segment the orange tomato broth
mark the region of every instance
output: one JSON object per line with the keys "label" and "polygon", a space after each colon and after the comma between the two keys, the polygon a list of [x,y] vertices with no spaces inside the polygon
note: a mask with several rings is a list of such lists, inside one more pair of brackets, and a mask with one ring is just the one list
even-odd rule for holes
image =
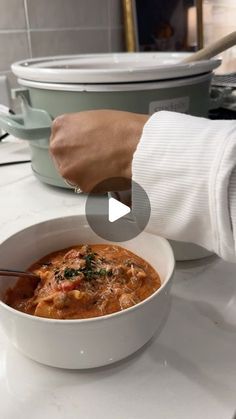
{"label": "orange tomato broth", "polygon": [[155,292],[161,285],[160,277],[151,265],[143,259],[128,250],[116,245],[95,244],[93,245],[80,245],[54,252],[44,257],[32,265],[28,270],[36,274],[40,278],[35,280],[28,278],[20,278],[13,288],[7,290],[5,298],[6,304],[22,312],[41,317],[57,319],[82,319],[101,316],[120,311],[139,303]]}

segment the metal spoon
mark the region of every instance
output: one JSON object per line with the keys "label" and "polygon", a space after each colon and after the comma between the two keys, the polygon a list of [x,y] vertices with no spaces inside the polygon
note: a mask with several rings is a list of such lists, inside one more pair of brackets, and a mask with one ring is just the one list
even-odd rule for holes
{"label": "metal spoon", "polygon": [[40,277],[32,273],[23,271],[10,270],[6,269],[0,269],[0,276],[5,276],[18,277],[22,277],[34,279],[40,279]]}

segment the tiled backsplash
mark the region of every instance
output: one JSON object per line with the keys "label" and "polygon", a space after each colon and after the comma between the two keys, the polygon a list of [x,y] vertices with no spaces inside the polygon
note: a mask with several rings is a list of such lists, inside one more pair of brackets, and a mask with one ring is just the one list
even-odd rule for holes
{"label": "tiled backsplash", "polygon": [[0,74],[7,74],[12,85],[16,83],[10,71],[10,65],[14,62],[25,58],[52,55],[117,51],[124,51],[123,36],[123,29],[121,7],[122,0],[0,0]]}

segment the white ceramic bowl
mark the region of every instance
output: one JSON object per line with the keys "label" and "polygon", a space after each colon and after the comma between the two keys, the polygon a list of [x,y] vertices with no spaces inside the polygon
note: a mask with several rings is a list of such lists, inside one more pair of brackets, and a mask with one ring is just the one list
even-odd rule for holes
{"label": "white ceramic bowl", "polygon": [[[173,253],[169,244],[165,239],[145,233],[128,242],[120,244],[147,260],[158,272],[161,278],[162,285],[153,295],[135,306],[120,312],[96,318],[77,320],[58,320],[41,318],[22,313],[8,306],[0,300],[0,322],[6,334],[15,347],[27,356],[41,363],[56,367],[77,369],[97,367],[115,362],[133,353],[145,344],[157,331],[161,330],[168,316],[170,305],[170,292],[171,279],[174,269],[174,260]],[[10,237],[0,245],[0,267],[24,270],[36,260],[53,251],[80,243],[103,243],[104,241],[91,230],[83,216],[73,216],[47,221],[27,228]],[[0,280],[0,299],[8,287],[14,284],[15,280],[3,277]]]}

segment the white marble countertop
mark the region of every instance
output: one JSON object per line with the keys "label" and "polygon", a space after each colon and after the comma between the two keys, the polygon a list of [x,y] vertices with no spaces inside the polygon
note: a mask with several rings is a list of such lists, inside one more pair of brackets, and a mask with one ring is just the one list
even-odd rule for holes
{"label": "white marble countertop", "polygon": [[[148,345],[130,358],[109,367],[85,371],[70,371],[51,368],[36,363],[26,358],[14,349],[0,330],[0,416],[4,419],[45,419],[157,419],[232,419],[236,405],[236,267],[214,257],[200,262],[186,263],[177,266],[172,292],[173,300],[172,309],[166,325],[158,338],[154,337]],[[85,198],[72,192],[43,185],[33,176],[29,163],[21,165],[0,167],[0,211],[1,219],[0,242],[16,231],[33,223],[60,216],[80,213],[84,211]],[[23,144],[16,150],[13,146],[0,143],[0,163],[12,156],[27,154]]]}

